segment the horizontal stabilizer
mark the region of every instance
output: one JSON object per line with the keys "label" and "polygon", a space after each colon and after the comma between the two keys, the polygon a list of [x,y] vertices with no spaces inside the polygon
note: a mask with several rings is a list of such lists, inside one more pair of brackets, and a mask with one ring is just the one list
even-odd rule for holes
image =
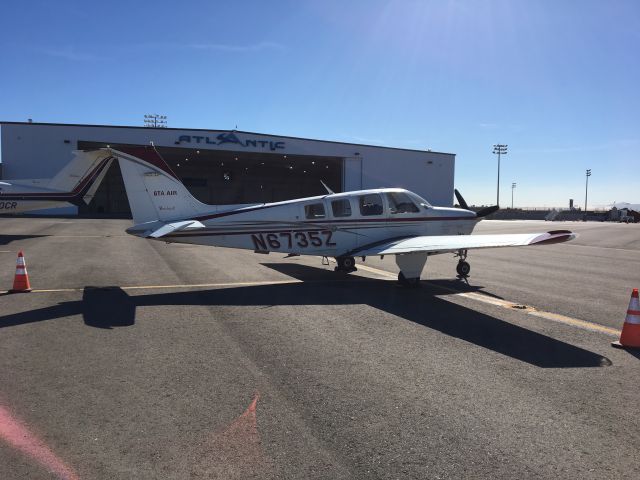
{"label": "horizontal stabilizer", "polygon": [[127,233],[145,238],[160,238],[174,232],[186,230],[188,231],[202,229],[206,226],[197,220],[188,220],[186,221],[173,222],[171,223],[151,222],[148,224],[139,224],[127,229]]}

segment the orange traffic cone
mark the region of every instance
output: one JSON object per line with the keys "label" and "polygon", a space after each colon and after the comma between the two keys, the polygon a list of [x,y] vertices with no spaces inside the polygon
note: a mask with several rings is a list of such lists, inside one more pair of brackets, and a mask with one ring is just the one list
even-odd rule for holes
{"label": "orange traffic cone", "polygon": [[612,343],[613,346],[620,348],[640,348],[640,306],[638,288],[633,289],[626,317],[621,335],[620,340]]}
{"label": "orange traffic cone", "polygon": [[21,293],[30,292],[31,288],[29,280],[23,253],[21,250],[18,255],[14,280],[13,288],[8,293]]}

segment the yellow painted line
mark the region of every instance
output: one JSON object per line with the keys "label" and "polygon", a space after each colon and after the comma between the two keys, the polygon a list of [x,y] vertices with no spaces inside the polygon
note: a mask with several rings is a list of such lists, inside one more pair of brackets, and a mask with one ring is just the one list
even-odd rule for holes
{"label": "yellow painted line", "polygon": [[397,275],[383,270],[361,264],[357,264],[357,268],[372,273],[388,278],[393,279],[397,279]]}
{"label": "yellow painted line", "polygon": [[564,246],[578,248],[602,249],[608,250],[612,250],[626,252],[640,253],[638,250],[633,249],[629,249],[614,247],[599,246],[589,245],[585,245],[573,244],[569,242],[564,244]]}
{"label": "yellow painted line", "polygon": [[[253,286],[276,285],[307,283],[327,283],[327,280],[310,280],[291,279],[287,280],[234,282],[216,283],[190,284],[145,285],[141,285],[121,286],[113,285],[49,289],[34,289],[29,293],[53,293],[82,292],[87,289],[106,290],[110,289],[133,290],[162,289],[178,289],[201,288],[213,288],[232,287]],[[344,277],[344,279],[339,279],[331,280],[331,283],[349,282],[354,281]],[[0,290],[0,294],[7,294],[8,290]]]}
{"label": "yellow painted line", "polygon": [[155,289],[164,289],[187,288],[201,288],[224,287],[258,286],[263,285],[278,285],[285,284],[302,283],[302,280],[292,279],[294,280],[270,281],[235,282],[221,283],[200,284],[178,285],[165,285],[143,286],[129,286],[119,287],[123,290],[132,290]]}
{"label": "yellow painted line", "polygon": [[50,237],[59,238],[108,238],[123,237],[127,237],[130,235],[65,235],[47,234],[46,236]]}
{"label": "yellow painted line", "polygon": [[[621,331],[616,329],[590,322],[562,315],[544,311],[535,308],[488,296],[484,294],[475,292],[462,292],[456,289],[435,284],[427,281],[430,286],[453,293],[454,295],[511,310],[520,309],[524,313],[541,318],[587,330],[603,333],[619,337]],[[122,290],[180,289],[195,288],[215,288],[288,284],[305,283],[313,283],[313,281],[306,281],[295,279],[290,280],[270,281],[232,282],[220,283],[153,285],[134,286],[116,286],[90,287],[98,289],[118,288]],[[374,267],[358,264],[358,269],[363,270],[390,279],[396,279],[398,275]],[[83,292],[85,287],[79,288],[43,289],[35,289],[30,293],[50,293]],[[0,294],[5,294],[9,291],[0,291]],[[334,281],[348,281],[348,279]]]}
{"label": "yellow painted line", "polygon": [[[462,292],[453,288],[438,285],[427,281],[426,283],[433,287],[451,292],[455,295],[488,304],[512,310],[520,310],[524,313],[541,318],[587,330],[603,333],[614,336],[620,336],[621,330],[608,327],[595,323],[570,317],[563,315],[539,310],[534,307],[524,305],[493,297],[477,292]],[[358,264],[357,268],[388,278],[396,278],[395,274],[373,267]]]}
{"label": "yellow painted line", "polygon": [[[155,285],[121,286],[86,287],[72,288],[48,289],[34,289],[29,293],[54,293],[77,292],[82,292],[86,289],[94,289],[98,290],[103,289],[107,290],[113,288],[117,288],[123,290],[136,290],[159,289],[176,289],[199,288],[230,287],[253,286],[303,283],[303,280],[291,279],[293,280],[273,281],[234,282],[222,283],[189,284]],[[8,291],[0,291],[0,293],[8,293]]]}
{"label": "yellow painted line", "polygon": [[[38,293],[57,292],[55,293],[62,292],[70,292],[81,291],[84,289],[80,288],[67,288],[65,289],[34,289],[29,293]],[[5,293],[7,292],[2,292]]]}
{"label": "yellow painted line", "polygon": [[594,323],[558,314],[533,309],[533,310],[527,312],[527,314],[574,326],[611,335],[614,336],[619,337],[622,331]]}

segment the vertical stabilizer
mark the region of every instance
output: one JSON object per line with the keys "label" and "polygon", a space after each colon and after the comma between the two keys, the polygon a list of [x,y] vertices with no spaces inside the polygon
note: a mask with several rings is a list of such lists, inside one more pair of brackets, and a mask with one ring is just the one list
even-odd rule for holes
{"label": "vertical stabilizer", "polygon": [[[56,190],[62,192],[72,192],[90,175],[97,173],[96,168],[102,161],[109,157],[109,153],[102,150],[95,150],[91,151],[73,151],[74,158],[48,182],[47,187],[49,189]],[[106,172],[106,168],[100,170],[100,181]],[[92,179],[92,185],[98,186],[100,182],[96,182]]]}
{"label": "vertical stabilizer", "polygon": [[212,208],[195,199],[167,164],[153,147],[133,147],[110,151],[112,155],[118,158],[127,195],[135,224],[157,221],[169,221],[180,219],[191,218],[206,212]]}

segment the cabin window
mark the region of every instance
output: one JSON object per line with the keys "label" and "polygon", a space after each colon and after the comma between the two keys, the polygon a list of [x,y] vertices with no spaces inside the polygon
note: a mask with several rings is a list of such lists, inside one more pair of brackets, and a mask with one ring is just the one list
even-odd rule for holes
{"label": "cabin window", "polygon": [[358,197],[359,201],[360,213],[362,216],[381,215],[383,211],[382,197],[378,194],[366,194]]}
{"label": "cabin window", "polygon": [[347,199],[341,199],[339,200],[335,200],[331,202],[333,217],[349,217],[352,213],[350,201]]}
{"label": "cabin window", "polygon": [[313,204],[305,205],[304,210],[305,208],[305,215],[306,219],[312,219],[325,218],[325,209],[323,203],[317,203]]}
{"label": "cabin window", "polygon": [[386,194],[389,205],[389,210],[390,214],[413,213],[419,212],[419,208],[415,205],[411,199],[406,193],[402,192],[391,192]]}

